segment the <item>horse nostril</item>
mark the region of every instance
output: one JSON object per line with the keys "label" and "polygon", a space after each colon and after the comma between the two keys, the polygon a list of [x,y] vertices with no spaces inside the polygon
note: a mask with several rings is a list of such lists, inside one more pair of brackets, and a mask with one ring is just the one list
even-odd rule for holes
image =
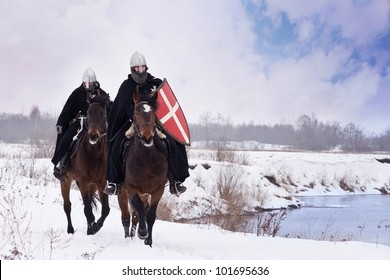
{"label": "horse nostril", "polygon": [[91,130],[89,133],[89,142],[92,144],[96,144],[98,141],[100,137],[100,135],[99,131],[95,131]]}
{"label": "horse nostril", "polygon": [[149,147],[153,146],[153,137],[151,137],[147,139],[144,137],[142,143],[143,141],[143,145],[147,147]]}
{"label": "horse nostril", "polygon": [[97,143],[99,139],[98,137],[90,137],[89,141],[91,145],[92,144],[93,145]]}

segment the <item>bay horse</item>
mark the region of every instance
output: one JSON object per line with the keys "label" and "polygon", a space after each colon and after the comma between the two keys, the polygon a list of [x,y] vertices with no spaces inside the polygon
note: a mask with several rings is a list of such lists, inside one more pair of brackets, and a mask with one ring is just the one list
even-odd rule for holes
{"label": "bay horse", "polygon": [[[125,233],[125,237],[133,237],[138,223],[138,230],[137,234],[140,239],[144,240],[144,244],[152,247],[152,232],[156,217],[156,213],[159,202],[163,194],[165,185],[168,180],[168,170],[167,151],[162,141],[156,132],[157,90],[153,91],[150,95],[146,96],[142,95],[137,88],[133,94],[133,100],[135,104],[133,121],[134,135],[126,156],[125,173],[125,180],[121,192],[118,197],[118,201],[122,215],[122,223]],[[129,205],[133,208],[131,233],[129,232],[130,222],[130,218]]]}
{"label": "bay horse", "polygon": [[[106,185],[106,173],[107,155],[106,142],[107,118],[107,106],[109,102],[109,95],[98,95],[94,97],[88,96],[89,105],[86,117],[80,117],[81,126],[79,136],[80,138],[77,149],[76,154],[71,157],[69,166],[67,172],[67,180],[61,182],[61,192],[64,202],[63,207],[68,221],[67,232],[73,234],[74,230],[71,218],[71,213],[70,190],[72,181],[75,181],[80,191],[84,207],[84,212],[87,222],[87,235],[93,235],[99,231],[110,211],[108,199],[108,195],[103,192]],[[101,216],[96,223],[92,207],[96,205],[96,190],[98,193],[98,197],[102,205],[101,212]]]}

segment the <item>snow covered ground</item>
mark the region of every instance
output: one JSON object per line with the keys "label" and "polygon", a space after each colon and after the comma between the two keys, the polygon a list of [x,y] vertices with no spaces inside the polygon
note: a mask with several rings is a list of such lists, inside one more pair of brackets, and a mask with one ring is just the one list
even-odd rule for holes
{"label": "snow covered ground", "polygon": [[[273,151],[241,151],[223,156],[230,161],[216,161],[216,152],[192,148],[188,151],[191,168],[186,184],[188,191],[178,198],[166,192],[161,203],[167,209],[172,209],[163,217],[174,222],[156,220],[152,249],[137,238],[125,240],[115,196],[110,198],[111,211],[102,229],[95,236],[87,236],[82,203],[78,190],[74,189],[71,194],[73,224],[76,231],[74,235],[66,234],[66,218],[63,211],[59,183],[52,175],[52,166],[48,158],[30,158],[32,147],[0,143],[0,259],[43,260],[114,260],[132,260],[172,260],[171,264],[188,260],[211,260],[218,261],[239,260],[238,265],[252,264],[258,260],[385,260],[387,267],[390,259],[390,246],[350,241],[344,242],[320,241],[263,236],[247,233],[230,232],[209,224],[205,225],[184,224],[173,221],[196,218],[209,214],[228,213],[236,203],[245,211],[252,212],[259,208],[299,207],[302,202],[294,196],[301,195],[379,194],[390,191],[390,165],[378,163],[375,158],[390,157],[389,155],[325,153]],[[232,202],[221,199],[221,191],[216,187],[225,188],[227,179],[239,188],[232,193],[241,198]],[[99,208],[94,216],[99,216]],[[30,260],[25,265],[30,266]],[[116,271],[119,265],[114,265]]]}

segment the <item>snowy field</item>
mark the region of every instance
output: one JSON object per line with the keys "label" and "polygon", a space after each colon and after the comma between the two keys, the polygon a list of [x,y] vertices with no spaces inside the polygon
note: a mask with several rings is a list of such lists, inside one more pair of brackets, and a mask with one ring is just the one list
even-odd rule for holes
{"label": "snowy field", "polygon": [[[111,211],[102,229],[95,236],[87,236],[82,202],[78,190],[74,189],[71,194],[73,224],[76,231],[74,235],[66,234],[66,220],[58,181],[52,175],[52,166],[49,158],[31,158],[33,147],[0,143],[0,253],[1,259],[42,260],[123,260],[155,260],[194,260],[225,261],[232,260],[248,260],[248,264],[258,260],[318,260],[322,261],[345,260],[390,260],[390,246],[351,241],[336,242],[295,239],[226,231],[212,224],[199,225],[178,223],[174,221],[196,218],[217,213],[228,213],[236,203],[246,212],[253,212],[259,208],[300,207],[301,201],[295,197],[304,195],[377,194],[390,192],[390,165],[378,163],[375,158],[390,157],[389,155],[293,152],[275,151],[242,151],[223,156],[229,161],[218,161],[215,152],[192,148],[188,151],[191,168],[186,184],[188,190],[179,199],[165,191],[161,205],[171,210],[163,215],[165,220],[157,219],[153,235],[153,248],[146,246],[138,238],[130,239],[124,238],[116,197],[110,197]],[[233,202],[224,200],[218,187],[223,189],[230,178],[238,188],[232,192],[241,199]],[[99,216],[99,207],[94,216]]]}

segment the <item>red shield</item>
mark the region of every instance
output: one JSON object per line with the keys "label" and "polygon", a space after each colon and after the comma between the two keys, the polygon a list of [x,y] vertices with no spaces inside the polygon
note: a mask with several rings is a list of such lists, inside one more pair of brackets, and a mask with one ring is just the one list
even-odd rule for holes
{"label": "red shield", "polygon": [[188,125],[186,119],[177,99],[174,94],[165,77],[162,83],[157,90],[158,92],[158,101],[159,107],[157,111],[157,116],[159,120],[165,131],[177,141],[184,145],[190,145],[190,135]]}

